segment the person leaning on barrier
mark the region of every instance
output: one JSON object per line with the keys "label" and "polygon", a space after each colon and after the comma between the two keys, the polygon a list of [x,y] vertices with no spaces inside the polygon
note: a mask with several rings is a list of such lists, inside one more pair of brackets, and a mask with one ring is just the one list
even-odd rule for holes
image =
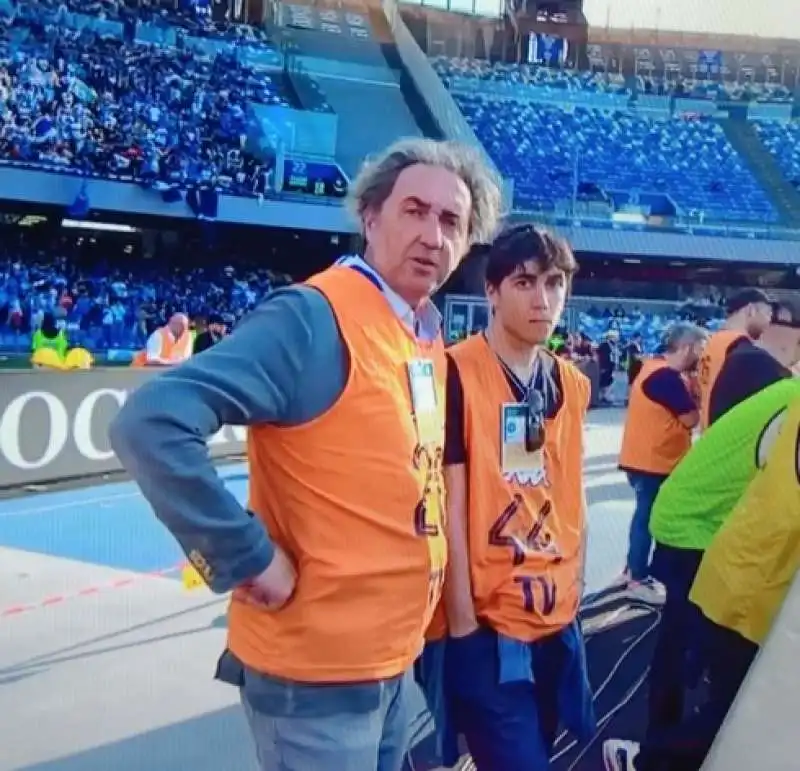
{"label": "person leaning on barrier", "polygon": [[188,317],[182,313],[174,313],[166,325],[155,330],[148,338],[145,349],[137,353],[132,362],[132,367],[155,367],[172,366],[184,362],[192,355],[194,338],[191,332]]}
{"label": "person leaning on barrier", "polygon": [[43,369],[61,371],[68,371],[91,368],[93,364],[93,358],[87,350],[81,347],[70,348],[67,334],[65,329],[59,328],[52,313],[48,312],[44,316],[41,326],[33,334],[31,347],[32,351],[30,363],[34,369]]}
{"label": "person leaning on barrier", "polygon": [[[500,199],[499,186],[472,150],[453,143],[416,139],[399,142],[364,167],[351,188],[366,245],[364,257],[347,257],[302,285],[277,291],[230,334],[206,352],[134,391],[110,429],[112,447],[213,592],[231,591],[228,646],[218,665],[218,679],[238,686],[263,770],[399,771],[409,742],[411,669],[439,598],[447,556],[442,514],[445,364],[440,315],[429,298],[465,256],[471,242],[488,239],[495,227]],[[228,491],[211,465],[203,442],[224,424],[247,425],[251,516]]]}
{"label": "person leaning on barrier", "polygon": [[[699,769],[755,653],[757,640],[751,633],[737,634],[737,621],[752,615],[763,622],[764,612],[753,612],[767,598],[775,599],[776,576],[786,565],[770,563],[769,556],[786,557],[795,553],[782,536],[793,532],[792,514],[797,513],[797,479],[787,472],[797,460],[774,452],[786,424],[798,414],[800,383],[790,370],[800,358],[800,300],[791,296],[773,305],[770,324],[762,333],[758,346],[743,344],[730,352],[717,372],[709,417],[710,424],[661,486],[653,506],[650,528],[655,544],[652,573],[666,588],[666,598],[650,668],[647,735],[641,744],[627,739],[608,739],[604,744],[606,771],[659,771],[663,768]],[[689,713],[685,709],[686,691],[705,668],[710,682],[707,702]],[[696,598],[701,565],[707,566],[703,602]],[[783,488],[769,491],[769,481],[777,476]],[[720,550],[723,542],[738,546],[731,551]],[[775,465],[765,474],[773,457],[779,462],[780,474]],[[738,526],[725,527],[736,516]],[[717,555],[709,560],[709,549]],[[706,618],[694,606],[699,604]]]}

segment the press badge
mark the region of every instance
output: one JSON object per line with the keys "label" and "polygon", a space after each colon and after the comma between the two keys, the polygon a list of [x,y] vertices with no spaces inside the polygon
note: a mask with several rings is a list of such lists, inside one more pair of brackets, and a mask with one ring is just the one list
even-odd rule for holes
{"label": "press badge", "polygon": [[526,451],[526,427],[528,408],[526,404],[512,403],[502,404],[501,437],[501,470],[504,476],[516,478],[522,484],[539,484],[545,479],[544,454],[542,449],[531,452]]}
{"label": "press badge", "polygon": [[436,392],[433,361],[425,359],[413,359],[407,365],[414,418],[416,425],[419,443],[423,445],[441,442],[442,434],[437,408],[437,396]]}

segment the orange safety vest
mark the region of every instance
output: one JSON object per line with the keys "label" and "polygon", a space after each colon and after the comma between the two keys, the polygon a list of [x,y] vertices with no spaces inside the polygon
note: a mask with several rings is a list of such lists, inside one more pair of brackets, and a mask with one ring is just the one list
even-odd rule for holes
{"label": "orange safety vest", "polygon": [[583,485],[583,426],[590,396],[590,381],[572,364],[553,356],[561,381],[563,403],[556,416],[545,421],[544,468],[545,478],[536,483],[503,476],[501,463],[502,405],[517,401],[500,363],[483,335],[476,335],[448,350],[463,382],[468,499],[467,523],[472,593],[477,618],[502,634],[528,643],[564,629],[576,617],[582,592],[584,553],[585,507]]}
{"label": "orange safety vest", "polygon": [[[161,341],[161,349],[158,355],[162,359],[169,361],[174,361],[176,364],[188,358],[192,351],[192,333],[187,330],[176,340],[174,336],[167,327],[162,327],[155,332]],[[147,351],[143,350],[135,355],[131,364],[132,367],[143,367],[147,366]]]}
{"label": "orange safety vest", "polygon": [[[159,357],[163,360],[173,361],[178,363],[186,359],[191,353],[193,343],[193,339],[190,331],[186,331],[176,340],[173,335],[167,327],[162,327],[155,331],[161,342]],[[143,367],[147,365],[147,352],[144,350],[137,353],[132,361],[131,366],[138,367]]]}
{"label": "orange safety vest", "polygon": [[[349,356],[349,373],[343,393],[325,414],[300,426],[259,425],[249,428],[248,449],[250,472],[249,506],[275,541],[294,561],[298,572],[295,594],[279,611],[264,610],[232,597],[229,616],[229,648],[242,662],[258,671],[297,682],[350,682],[390,678],[407,670],[421,651],[425,633],[440,598],[446,563],[442,462],[444,439],[446,360],[441,337],[434,343],[418,342],[394,312],[384,294],[364,276],[349,267],[334,266],[308,281],[331,305]],[[419,358],[433,361],[436,405],[432,413],[433,440],[423,445],[418,438],[408,371],[408,363]]]}
{"label": "orange safety vest", "polygon": [[691,430],[687,428],[666,408],[648,398],[642,388],[651,375],[669,366],[659,358],[646,360],[631,388],[618,466],[623,470],[668,475],[691,448]]}
{"label": "orange safety vest", "polygon": [[742,339],[748,337],[744,333],[726,330],[720,330],[712,335],[708,341],[698,366],[697,382],[700,396],[700,429],[704,430],[708,427],[710,418],[710,403],[712,390],[730,349],[735,344]]}

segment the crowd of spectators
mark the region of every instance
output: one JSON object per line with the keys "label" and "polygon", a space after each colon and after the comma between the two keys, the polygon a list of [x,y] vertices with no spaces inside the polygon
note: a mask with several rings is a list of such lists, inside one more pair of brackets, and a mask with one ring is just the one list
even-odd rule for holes
{"label": "crowd of spectators", "polygon": [[[69,6],[46,3],[19,3],[0,22],[0,159],[15,164],[131,180],[165,188],[207,185],[221,191],[246,195],[264,193],[275,157],[268,152],[251,153],[248,145],[247,104],[289,105],[291,92],[280,73],[262,71],[238,55],[237,46],[221,45],[204,52],[182,44],[184,33],[177,36],[175,47],[138,42],[133,31],[117,37],[96,24],[85,26],[58,23],[68,9],[103,15],[110,19],[127,19],[134,11],[120,2],[72,0]],[[161,23],[181,24],[188,33],[270,50],[265,34],[252,27],[212,22],[195,8],[180,13],[169,12],[152,4],[136,9],[137,18],[157,16]]]}
{"label": "crowd of spectators", "polygon": [[[0,251],[0,351],[27,351],[32,335],[49,319],[67,332],[71,343],[94,351],[140,349],[151,332],[165,323],[175,312],[186,313],[193,321],[220,315],[229,328],[257,305],[270,290],[289,283],[292,277],[272,271],[240,255],[203,254],[202,244],[184,249],[173,259],[161,254],[156,258],[102,259],[102,248],[87,251],[64,238],[49,248],[14,246]],[[679,317],[714,326],[721,322],[723,295],[696,297],[672,308],[643,309],[610,301],[592,303],[577,297],[573,328],[598,344],[612,331],[624,342],[638,335],[645,353],[655,352],[667,327]]]}
{"label": "crowd of spectators", "polygon": [[231,327],[271,290],[287,283],[289,277],[239,259],[229,263],[204,261],[195,265],[171,264],[163,259],[153,260],[136,259],[127,264],[80,260],[65,253],[15,249],[13,253],[0,253],[0,350],[21,352],[29,348],[31,337],[47,318],[53,318],[57,326],[65,329],[71,343],[93,351],[138,349],[142,347],[152,331],[165,323],[173,313],[184,312],[194,319],[205,319],[218,315]]}

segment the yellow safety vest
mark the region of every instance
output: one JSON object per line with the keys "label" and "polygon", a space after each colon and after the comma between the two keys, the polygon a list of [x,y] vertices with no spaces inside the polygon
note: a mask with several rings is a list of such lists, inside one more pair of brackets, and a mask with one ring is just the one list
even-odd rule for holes
{"label": "yellow safety vest", "polygon": [[764,467],[758,472],[734,510],[715,536],[704,556],[689,597],[710,620],[741,635],[759,645],[763,643],[791,585],[800,564],[800,399],[796,399],[791,405]]}

